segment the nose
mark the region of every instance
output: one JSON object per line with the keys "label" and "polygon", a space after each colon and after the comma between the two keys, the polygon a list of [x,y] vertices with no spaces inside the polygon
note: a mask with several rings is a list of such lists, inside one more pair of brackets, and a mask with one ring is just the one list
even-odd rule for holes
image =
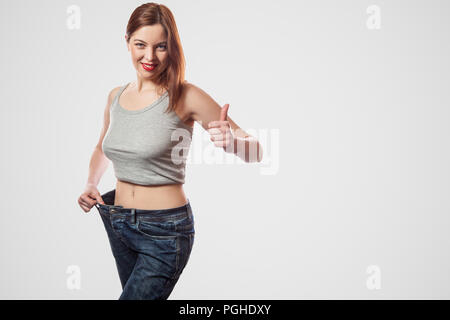
{"label": "nose", "polygon": [[144,56],[146,61],[153,61],[154,55],[153,49],[150,46],[146,51]]}

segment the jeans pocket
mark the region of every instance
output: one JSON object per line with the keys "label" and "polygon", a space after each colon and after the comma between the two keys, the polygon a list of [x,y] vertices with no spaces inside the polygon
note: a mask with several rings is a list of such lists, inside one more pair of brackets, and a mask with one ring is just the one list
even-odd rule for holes
{"label": "jeans pocket", "polygon": [[172,240],[176,239],[177,235],[175,232],[175,227],[172,222],[159,222],[151,221],[153,222],[148,221],[138,220],[136,228],[140,233],[148,237],[155,239],[172,239]]}
{"label": "jeans pocket", "polygon": [[185,233],[192,233],[196,230],[194,228],[195,224],[193,218],[188,216],[180,220],[174,222],[175,226],[175,230],[176,232]]}

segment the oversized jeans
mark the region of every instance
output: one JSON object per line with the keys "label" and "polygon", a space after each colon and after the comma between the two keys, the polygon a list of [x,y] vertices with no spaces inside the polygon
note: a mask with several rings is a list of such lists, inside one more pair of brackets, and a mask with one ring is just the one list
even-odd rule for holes
{"label": "oversized jeans", "polygon": [[118,300],[164,300],[168,298],[179,278],[189,259],[193,245],[195,232],[193,215],[189,200],[182,206],[168,209],[152,210],[145,210],[133,208],[124,208],[120,206],[114,206],[115,188],[101,196],[105,204],[95,204],[99,212],[107,233],[112,251],[116,264],[123,291]]}

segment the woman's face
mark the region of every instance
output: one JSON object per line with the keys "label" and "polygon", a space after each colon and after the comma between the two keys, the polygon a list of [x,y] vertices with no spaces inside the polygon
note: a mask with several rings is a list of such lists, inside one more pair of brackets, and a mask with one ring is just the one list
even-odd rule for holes
{"label": "woman's face", "polygon": [[144,78],[152,78],[153,75],[161,73],[166,67],[168,53],[167,52],[167,38],[164,32],[164,30],[161,24],[157,24],[152,26],[144,26],[134,32],[131,37],[129,42],[127,43],[128,51],[130,51],[133,64],[140,75]]}

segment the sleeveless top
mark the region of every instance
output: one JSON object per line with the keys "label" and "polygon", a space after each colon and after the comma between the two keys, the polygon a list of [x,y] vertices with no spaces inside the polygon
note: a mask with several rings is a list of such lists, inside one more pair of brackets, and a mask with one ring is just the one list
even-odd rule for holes
{"label": "sleeveless top", "polygon": [[167,91],[153,103],[139,110],[126,110],[119,103],[119,98],[129,83],[120,88],[110,107],[110,123],[102,144],[102,149],[105,155],[113,164],[116,179],[142,185],[183,184],[185,180],[185,166],[192,138],[193,128],[185,124],[173,110],[169,113],[164,113],[169,103],[169,95]]}

